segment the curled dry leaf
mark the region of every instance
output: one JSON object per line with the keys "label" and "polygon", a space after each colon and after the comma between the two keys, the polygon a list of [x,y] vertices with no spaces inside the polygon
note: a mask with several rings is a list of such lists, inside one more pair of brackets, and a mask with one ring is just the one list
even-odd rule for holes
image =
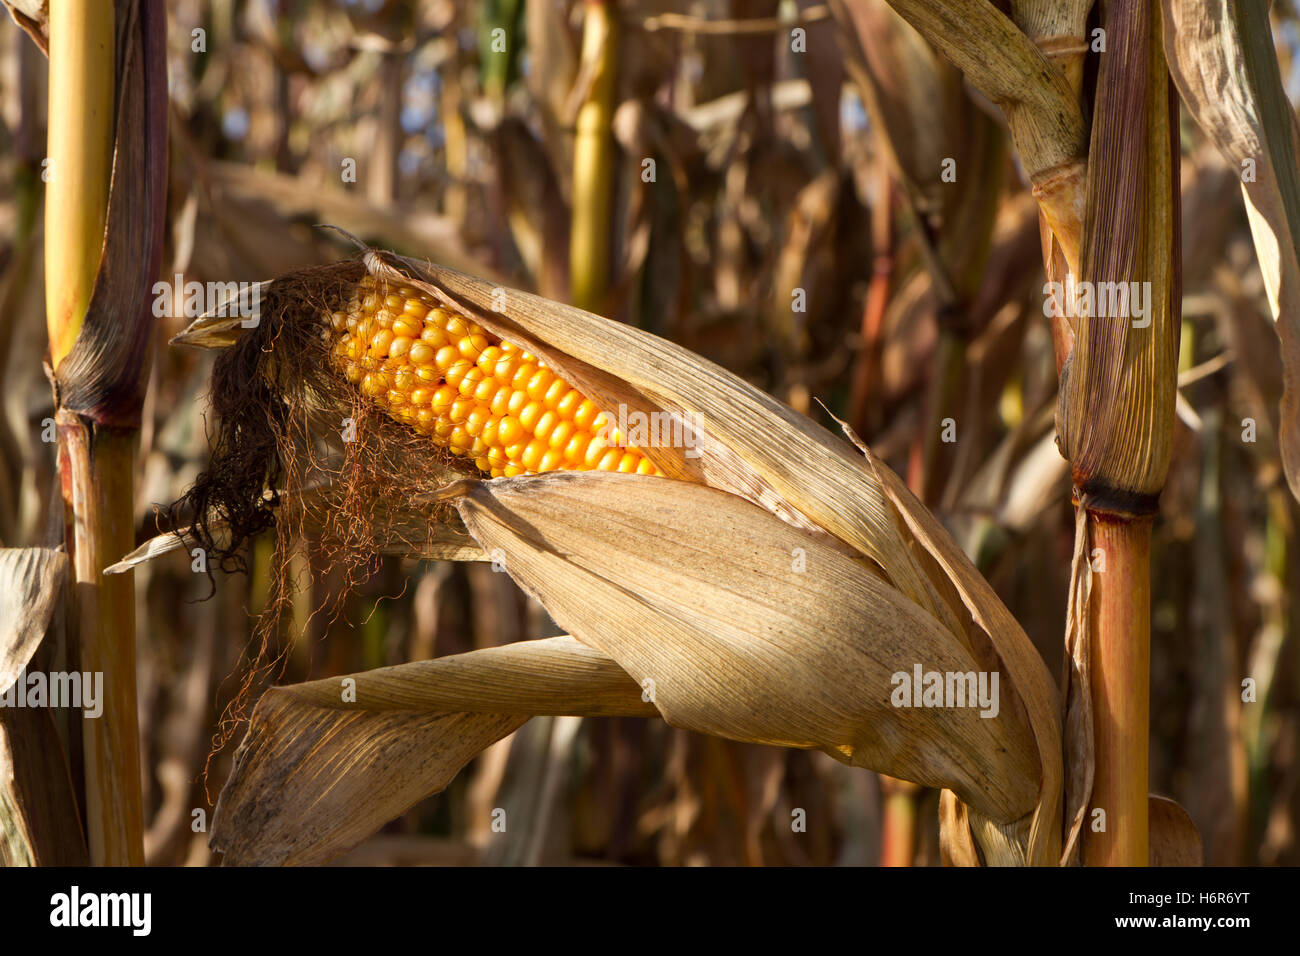
{"label": "curled dry leaf", "polygon": [[69,567],[66,553],[44,548],[2,548],[0,552],[0,695],[12,686],[35,652],[48,626]]}
{"label": "curled dry leaf", "polygon": [[643,716],[652,710],[640,700],[640,690],[615,663],[566,637],[527,642],[270,690],[257,703],[249,732],[238,751],[234,770],[217,803],[211,845],[232,865],[310,865],[324,862],[354,845],[429,794],[441,790],[471,758],[536,715],[572,713],[596,716]]}
{"label": "curled dry leaf", "polygon": [[1182,867],[1203,865],[1203,854],[1202,841],[1198,830],[1185,809],[1174,800],[1153,794],[1148,798],[1149,822],[1149,865],[1153,867]]}
{"label": "curled dry leaf", "polygon": [[1281,402],[1281,436],[1283,465],[1291,492],[1300,500],[1300,253],[1296,247],[1300,231],[1300,177],[1296,171],[1300,128],[1282,87],[1266,4],[1223,0],[1164,0],[1164,44],[1170,71],[1186,105],[1201,127],[1242,178],[1242,189],[1258,258],[1281,345],[1284,387]]}

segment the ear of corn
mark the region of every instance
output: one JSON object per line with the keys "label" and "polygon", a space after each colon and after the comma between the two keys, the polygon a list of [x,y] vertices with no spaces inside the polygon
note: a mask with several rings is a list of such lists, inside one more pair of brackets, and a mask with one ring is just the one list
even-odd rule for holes
{"label": "ear of corn", "polygon": [[612,418],[535,356],[495,337],[469,318],[444,307],[417,290],[365,276],[348,306],[330,317],[330,355],[337,368],[387,415],[425,434],[453,454],[473,460],[477,468],[495,478],[562,470],[595,470],[658,475],[660,471],[637,449],[625,446]]}

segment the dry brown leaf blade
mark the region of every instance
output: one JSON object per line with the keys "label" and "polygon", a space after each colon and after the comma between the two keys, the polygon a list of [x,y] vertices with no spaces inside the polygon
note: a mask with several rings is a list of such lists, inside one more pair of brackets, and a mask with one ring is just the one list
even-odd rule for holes
{"label": "dry brown leaf blade", "polygon": [[939,806],[940,850],[941,861],[944,866],[978,867],[983,865],[970,826],[967,806],[951,791],[945,790],[940,793]]}
{"label": "dry brown leaf blade", "polygon": [[0,695],[12,687],[41,642],[60,597],[69,562],[66,553],[44,548],[1,548],[0,553]]}
{"label": "dry brown leaf blade", "polygon": [[1170,72],[1190,112],[1231,165],[1242,174],[1242,192],[1281,347],[1283,366],[1283,393],[1281,403],[1282,459],[1291,493],[1300,500],[1300,250],[1300,174],[1296,173],[1300,128],[1282,88],[1268,17],[1268,5],[1244,0],[1163,0],[1166,51]]}
{"label": "dry brown leaf blade", "polygon": [[1149,828],[1149,865],[1153,867],[1175,867],[1202,866],[1204,861],[1201,837],[1195,825],[1184,808],[1174,800],[1153,794],[1148,798]]}
{"label": "dry brown leaf blade", "polygon": [[259,701],[215,811],[212,845],[230,865],[311,865],[327,861],[356,844],[425,797],[442,789],[470,759],[538,714],[648,716],[656,711],[641,699],[641,691],[615,663],[566,636],[516,644],[270,690]]}

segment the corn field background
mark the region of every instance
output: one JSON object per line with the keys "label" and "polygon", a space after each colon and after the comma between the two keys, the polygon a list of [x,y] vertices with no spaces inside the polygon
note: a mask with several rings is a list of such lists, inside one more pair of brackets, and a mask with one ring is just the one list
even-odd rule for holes
{"label": "corn field background", "polygon": [[[1039,212],[999,111],[882,1],[737,0],[585,4],[579,0],[488,0],[474,4],[377,0],[169,0],[166,6],[167,191],[161,280],[255,282],[340,259],[355,250],[329,223],[373,245],[583,307],[666,338],[713,361],[834,431],[845,420],[943,522],[1059,676],[1075,531],[1069,464],[1056,449],[1057,362],[1045,302]],[[1242,175],[1181,111],[1182,318],[1171,461],[1151,541],[1150,792],[1177,799],[1197,825],[1207,865],[1300,865],[1300,511],[1288,488],[1279,446],[1283,364],[1241,194]],[[938,792],[847,766],[822,753],[731,742],[640,718],[536,717],[474,759],[452,782],[336,860],[346,864],[939,865]],[[145,858],[149,864],[203,866],[215,861],[194,814],[209,819],[245,725],[221,727],[255,651],[251,634],[271,595],[273,534],[249,547],[246,574],[198,574],[183,552],[135,568],[135,641]],[[382,556],[356,590],[322,550],[295,557],[296,591],[257,685],[295,683],[561,634],[541,606],[489,565]],[[44,281],[47,61],[32,39],[6,16],[0,31],[0,543],[9,549],[42,543],[58,500]],[[191,320],[178,309],[158,319],[149,348],[134,492],[135,543],[157,535],[157,510],[181,498],[208,462],[210,353],[167,346]],[[593,253],[572,235],[585,227],[574,175],[578,117],[595,80],[583,64],[583,22],[601,6],[617,35],[603,229]],[[1300,14],[1289,0],[1271,6],[1273,39],[1287,97],[1300,103]],[[577,290],[572,249],[605,273]],[[791,832],[795,811],[806,811],[807,831]]]}

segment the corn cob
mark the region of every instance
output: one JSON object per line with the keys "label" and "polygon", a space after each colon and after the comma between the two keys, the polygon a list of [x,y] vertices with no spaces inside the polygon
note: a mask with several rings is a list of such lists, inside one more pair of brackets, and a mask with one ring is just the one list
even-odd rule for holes
{"label": "corn cob", "polygon": [[416,429],[456,455],[472,459],[478,469],[496,478],[563,470],[596,470],[658,475],[659,471],[638,449],[621,446],[622,438],[611,417],[530,353],[499,339],[465,316],[440,305],[417,290],[365,276],[348,306],[330,317],[331,358],[344,375],[389,416]]}

